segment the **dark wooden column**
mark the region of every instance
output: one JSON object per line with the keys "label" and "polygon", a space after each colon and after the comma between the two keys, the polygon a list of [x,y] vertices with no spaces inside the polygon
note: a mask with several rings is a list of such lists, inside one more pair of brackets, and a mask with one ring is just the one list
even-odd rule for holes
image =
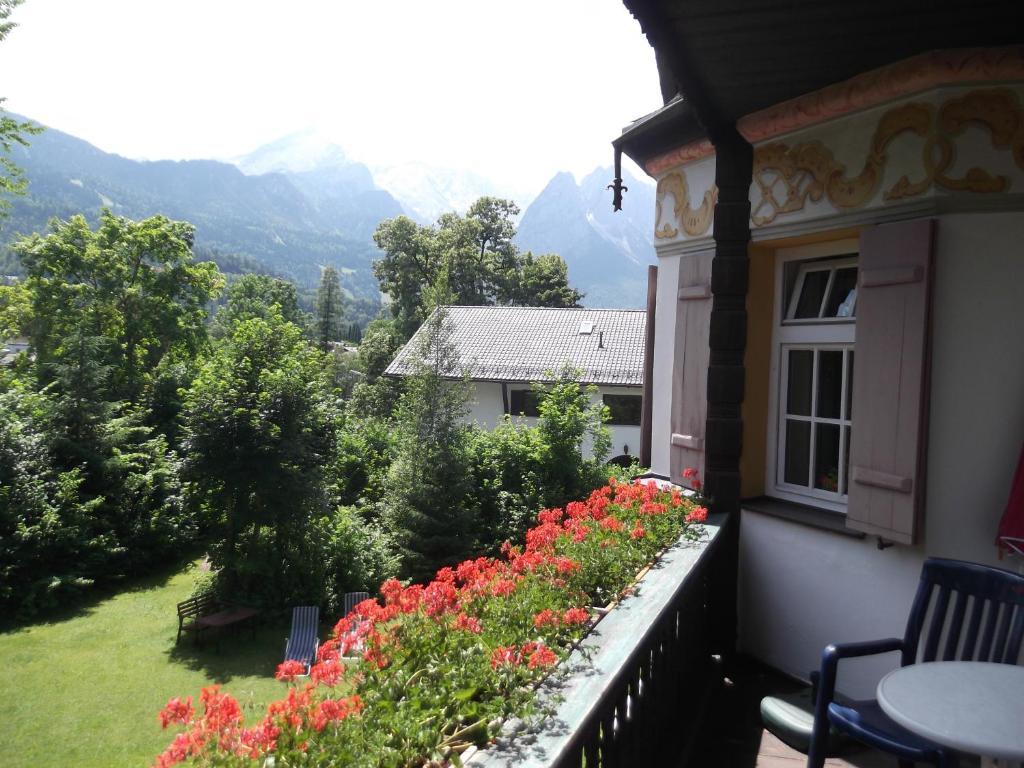
{"label": "dark wooden column", "polygon": [[716,184],[719,191],[714,216],[715,252],[712,265],[712,305],[709,336],[710,356],[707,393],[708,403],[705,439],[706,460],[705,471],[706,494],[713,500],[713,512],[738,513],[740,494],[740,462],[743,428],[741,408],[744,396],[744,356],[747,332],[746,294],[748,286],[750,226],[749,190],[752,177],[752,147],[733,129],[716,138]]}

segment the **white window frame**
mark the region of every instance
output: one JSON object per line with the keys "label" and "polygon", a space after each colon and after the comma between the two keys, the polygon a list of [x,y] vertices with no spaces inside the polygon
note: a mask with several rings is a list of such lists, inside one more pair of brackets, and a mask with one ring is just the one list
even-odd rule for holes
{"label": "white window frame", "polygon": [[[802,285],[804,273],[798,276],[790,303],[784,294],[786,265],[794,262],[829,258],[835,267],[856,265],[859,245],[857,238],[777,250],[775,254],[773,325],[769,387],[769,401],[766,443],[765,495],[845,513],[847,497],[813,488],[789,485],[781,481],[781,458],[785,456],[784,449],[785,432],[781,396],[785,391],[788,366],[784,365],[786,351],[799,348],[832,349],[852,348],[855,353],[856,327],[855,318],[787,319]],[[847,375],[844,361],[842,402],[846,402]],[[813,443],[815,431],[812,427],[811,461],[814,462]],[[842,420],[822,419],[827,424]],[[829,284],[822,301],[827,301]],[[812,403],[817,390],[812,386]],[[840,454],[841,473],[843,462]]]}

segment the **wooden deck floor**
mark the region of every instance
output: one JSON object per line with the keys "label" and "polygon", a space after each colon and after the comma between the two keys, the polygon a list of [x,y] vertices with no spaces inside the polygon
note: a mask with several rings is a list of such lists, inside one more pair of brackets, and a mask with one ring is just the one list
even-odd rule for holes
{"label": "wooden deck floor", "polygon": [[[740,658],[725,673],[730,682],[717,694],[708,719],[708,724],[686,768],[803,768],[807,756],[791,748],[763,729],[759,712],[760,699],[767,695],[791,692],[799,687],[794,681],[766,667]],[[825,768],[896,768],[898,762],[890,756],[866,749],[828,760]]]}

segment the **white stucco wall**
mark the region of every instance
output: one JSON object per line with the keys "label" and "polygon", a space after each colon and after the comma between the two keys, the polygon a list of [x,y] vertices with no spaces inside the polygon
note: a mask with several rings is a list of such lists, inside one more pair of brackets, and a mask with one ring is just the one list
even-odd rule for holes
{"label": "white stucco wall", "polygon": [[[801,679],[819,665],[820,652],[830,642],[902,636],[924,557],[943,556],[1017,568],[1017,561],[998,562],[994,539],[1024,437],[1024,245],[1024,213],[981,213],[942,216],[938,223],[933,310],[932,367],[924,542],[916,547],[894,546],[879,551],[874,538],[859,540],[744,511],[741,520],[739,585],[740,649]],[[898,662],[893,654],[891,658],[844,662],[838,685],[853,696],[872,695],[879,677]]]}
{"label": "white stucco wall", "polygon": [[[500,383],[475,381],[473,385],[473,393],[470,405],[470,411],[465,420],[469,423],[475,423],[485,429],[492,429],[503,420],[504,408]],[[608,424],[611,435],[611,451],[607,458],[612,458],[623,452],[623,447],[628,445],[630,455],[638,456],[640,449],[640,428],[636,426],[613,425]],[[596,395],[591,398],[591,402],[599,402],[603,394],[619,394],[642,395],[641,387],[622,387],[600,386]],[[584,439],[583,454],[589,458],[592,454],[592,442],[588,436]],[[529,385],[517,382],[508,384],[509,391],[516,389],[529,389]],[[537,418],[518,417],[531,426],[536,424]]]}
{"label": "white stucco wall", "polygon": [[675,253],[658,251],[658,264],[657,300],[655,319],[655,336],[652,384],[652,472],[666,476],[670,474],[671,419],[672,407],[672,373],[674,365],[676,316],[678,305],[679,266],[682,257],[677,250]]}

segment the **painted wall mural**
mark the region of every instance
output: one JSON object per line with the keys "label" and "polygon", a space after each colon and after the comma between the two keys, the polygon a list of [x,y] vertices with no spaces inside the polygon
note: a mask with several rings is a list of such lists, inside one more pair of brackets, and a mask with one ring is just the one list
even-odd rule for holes
{"label": "painted wall mural", "polygon": [[[710,228],[719,190],[714,184],[704,193],[702,203],[696,208],[691,208],[689,185],[684,171],[680,170],[668,174],[658,181],[656,189],[655,237],[660,240],[676,238],[681,230],[687,235],[695,237],[705,234]],[[674,203],[670,214],[664,209],[667,196],[672,196]]]}
{"label": "painted wall mural", "polygon": [[[754,152],[751,220],[756,227],[770,224],[780,215],[802,210],[808,201],[818,202],[825,198],[838,209],[847,210],[863,206],[877,194],[890,159],[887,150],[896,137],[909,133],[925,140],[920,159],[920,174],[914,178],[904,175],[882,193],[883,201],[896,201],[922,194],[934,186],[948,190],[981,193],[999,193],[1009,189],[1010,181],[1006,176],[973,166],[960,177],[949,175],[956,156],[956,143],[970,123],[987,128],[994,149],[1011,151],[1015,164],[1024,171],[1024,115],[1017,94],[1005,87],[974,91],[947,100],[936,109],[932,104],[921,102],[904,103],[883,113],[877,122],[866,158],[859,172],[851,176],[846,166],[837,160],[830,149],[819,141],[806,141],[791,146],[783,142],[773,142],[757,147]],[[662,185],[658,184],[660,207]]]}

